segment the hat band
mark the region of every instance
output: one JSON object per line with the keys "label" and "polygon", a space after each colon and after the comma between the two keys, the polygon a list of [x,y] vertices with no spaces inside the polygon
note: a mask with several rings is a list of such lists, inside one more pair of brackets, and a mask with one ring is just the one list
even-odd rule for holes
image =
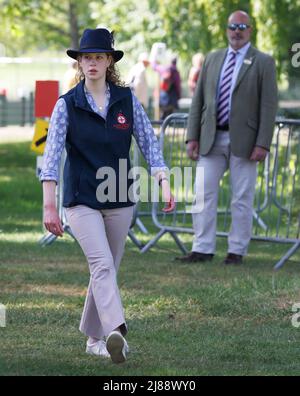
{"label": "hat band", "polygon": [[89,49],[93,50],[98,49],[102,51],[104,50],[107,51],[114,51],[114,49],[110,47],[108,48],[100,48],[96,46],[84,46],[80,48],[79,51],[83,50],[87,50]]}

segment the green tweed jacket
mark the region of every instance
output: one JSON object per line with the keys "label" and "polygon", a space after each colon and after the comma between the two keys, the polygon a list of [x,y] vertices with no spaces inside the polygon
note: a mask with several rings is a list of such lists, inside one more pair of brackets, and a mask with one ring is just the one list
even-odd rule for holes
{"label": "green tweed jacket", "polygon": [[[232,153],[236,156],[244,158],[249,158],[255,145],[263,147],[269,150],[272,139],[278,102],[275,63],[272,57],[250,46],[248,50],[238,75],[232,95],[229,128]],[[217,93],[218,81],[226,54],[227,48],[207,54],[192,102],[189,114],[187,134],[187,140],[200,140],[200,154],[205,155],[209,153],[214,143],[216,132]]]}

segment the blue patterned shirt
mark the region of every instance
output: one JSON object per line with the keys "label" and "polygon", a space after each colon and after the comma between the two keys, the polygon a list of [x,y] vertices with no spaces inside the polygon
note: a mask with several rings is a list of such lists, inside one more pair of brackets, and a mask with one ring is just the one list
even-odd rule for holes
{"label": "blue patterned shirt", "polygon": [[[64,99],[60,97],[55,106],[50,121],[45,150],[43,158],[43,164],[41,172],[39,176],[39,181],[53,181],[58,182],[59,174],[59,169],[61,158],[65,145],[66,137],[68,126],[68,115],[66,103]],[[149,167],[151,175],[155,175],[159,171],[165,171],[168,169],[165,164],[158,141],[154,133],[151,123],[142,106],[134,94],[132,94],[133,102],[133,134],[138,145]],[[110,92],[107,85],[106,96],[106,102],[103,110],[99,109],[92,95],[85,88],[85,95],[93,111],[105,119],[107,114],[110,96]]]}

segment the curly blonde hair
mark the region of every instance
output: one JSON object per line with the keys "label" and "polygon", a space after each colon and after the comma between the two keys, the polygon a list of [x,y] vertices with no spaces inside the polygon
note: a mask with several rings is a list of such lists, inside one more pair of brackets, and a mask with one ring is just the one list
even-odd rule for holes
{"label": "curly blonde hair", "polygon": [[[110,82],[118,86],[123,87],[125,86],[125,83],[121,80],[120,73],[117,67],[113,57],[108,53],[105,54],[112,59],[110,65],[107,70],[106,75],[106,81]],[[75,78],[77,84],[82,80],[85,78],[84,74],[79,64],[79,60],[81,56],[79,55],[77,59],[77,70]]]}

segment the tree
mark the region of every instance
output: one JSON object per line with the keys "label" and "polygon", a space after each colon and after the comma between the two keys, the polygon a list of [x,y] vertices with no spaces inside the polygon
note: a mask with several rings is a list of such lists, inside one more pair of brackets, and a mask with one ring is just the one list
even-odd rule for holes
{"label": "tree", "polygon": [[163,26],[165,33],[165,38],[169,46],[179,53],[186,60],[190,59],[192,54],[197,51],[207,52],[227,45],[225,28],[228,16],[235,10],[241,9],[249,13],[252,17],[253,32],[251,42],[260,49],[273,55],[276,60],[279,75],[288,73],[292,77],[299,76],[299,70],[292,67],[291,62],[291,48],[293,43],[300,42],[300,31],[299,27],[300,13],[300,0],[270,0],[266,1],[260,0],[217,0],[213,1],[209,0],[158,0],[160,17],[163,21]]}
{"label": "tree", "polygon": [[186,0],[158,0],[160,14],[165,32],[165,39],[170,47],[180,54],[186,60],[190,59],[193,53],[200,51],[204,53],[227,45],[226,34],[226,25],[229,14],[234,10],[241,9],[250,12],[250,6],[249,1],[243,0],[215,0],[214,2],[206,0],[196,0],[192,1]]}
{"label": "tree", "polygon": [[79,1],[71,0],[0,0],[0,13],[2,24],[0,35],[0,41],[6,46],[8,55],[22,55],[25,49],[53,49],[60,50],[69,47],[77,47],[79,38],[85,27],[107,26],[115,31],[116,43],[135,59],[139,52],[150,48],[155,41],[164,41],[186,64],[190,64],[192,55],[199,50],[204,53],[227,45],[226,30],[227,18],[234,10],[241,9],[247,11],[252,17],[253,33],[251,42],[260,49],[272,54],[276,58],[279,74],[287,73],[291,76],[298,76],[299,70],[292,67],[291,62],[292,55],[290,51],[293,43],[300,42],[300,0],[177,0],[83,0]]}
{"label": "tree", "polygon": [[299,22],[300,18],[300,0],[270,0],[267,2],[253,0],[253,12],[257,25],[258,36],[257,41],[259,48],[273,55],[277,61],[277,68],[280,76],[285,71],[290,77],[299,76],[299,71],[294,69],[291,64],[291,48],[293,43],[300,42]]}
{"label": "tree", "polygon": [[127,53],[136,58],[139,52],[149,49],[155,41],[160,41],[165,32],[162,25],[162,21],[157,11],[157,0],[139,0],[135,1],[129,0],[117,0],[111,1],[105,0],[103,6],[98,3],[93,3],[93,14],[97,20],[101,21],[101,24],[108,27],[115,32],[116,45]]}
{"label": "tree", "polygon": [[0,39],[6,47],[9,55],[21,55],[24,50],[35,49],[60,49],[68,47],[77,48],[80,35],[86,26],[94,26],[95,22],[89,13],[90,3],[88,0],[82,0],[78,2],[74,0],[53,0],[49,1],[35,0],[12,0],[8,2],[1,0],[0,5],[1,9],[0,14],[2,18],[4,28],[0,34]]}

